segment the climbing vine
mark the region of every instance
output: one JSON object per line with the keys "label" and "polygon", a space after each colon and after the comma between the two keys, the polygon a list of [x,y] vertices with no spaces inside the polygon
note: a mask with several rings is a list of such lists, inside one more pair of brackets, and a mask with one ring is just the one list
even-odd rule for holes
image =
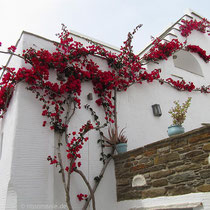
{"label": "climbing vine", "polygon": [[[76,196],[80,201],[86,200],[83,209],[86,209],[92,199],[92,208],[95,209],[95,202],[94,193],[114,152],[113,148],[108,154],[103,151],[105,141],[102,129],[113,124],[114,124],[117,131],[116,91],[126,91],[131,85],[146,82],[158,81],[162,84],[167,84],[179,90],[188,91],[197,91],[209,93],[209,86],[205,87],[196,88],[192,82],[187,83],[183,80],[178,82],[170,78],[163,80],[160,76],[161,69],[155,69],[149,73],[144,66],[144,61],[149,62],[157,62],[161,60],[165,60],[179,50],[183,49],[198,54],[205,62],[209,62],[210,56],[202,49],[198,46],[181,43],[176,39],[165,43],[159,39],[155,39],[151,48],[148,53],[141,58],[133,53],[132,47],[131,43],[134,35],[141,25],[137,26],[133,32],[129,34],[119,54],[110,52],[100,45],[91,44],[86,47],[79,42],[74,41],[66,27],[63,24],[61,33],[58,36],[61,42],[55,43],[56,49],[53,53],[45,49],[36,50],[32,48],[24,50],[22,55],[16,55],[23,59],[30,67],[22,67],[18,69],[11,68],[4,66],[0,69],[5,72],[0,83],[0,115],[3,119],[4,114],[7,110],[14,91],[18,83],[23,82],[27,85],[27,90],[31,91],[42,104],[43,127],[49,127],[57,136],[56,154],[50,155],[46,158],[51,165],[55,165],[58,168],[61,175],[66,197],[66,202],[69,209],[73,209],[70,198],[70,178],[72,173],[76,173],[81,176],[90,193],[81,193]],[[81,150],[84,144],[89,140],[86,134],[92,130],[98,132],[100,137],[97,142],[101,145],[101,159],[103,167],[99,175],[95,177],[95,184],[92,188],[80,168],[82,164],[81,159]],[[95,103],[104,110],[104,119],[100,119],[95,111],[88,104],[84,106],[90,113],[92,118],[82,125],[79,130],[71,131],[71,121],[76,111],[81,110],[81,85],[85,82],[92,82],[93,90],[97,97]],[[193,29],[205,33],[209,27],[209,22],[205,19],[201,21],[182,21],[184,25],[180,26],[182,36],[187,37]],[[99,57],[107,62],[108,69],[104,70],[92,59],[95,56]],[[16,46],[10,46],[7,53],[15,55]],[[54,83],[51,79],[51,75],[55,75],[57,79]],[[61,147],[65,147],[66,155],[62,154]],[[65,157],[68,161],[68,164],[64,161]]]}

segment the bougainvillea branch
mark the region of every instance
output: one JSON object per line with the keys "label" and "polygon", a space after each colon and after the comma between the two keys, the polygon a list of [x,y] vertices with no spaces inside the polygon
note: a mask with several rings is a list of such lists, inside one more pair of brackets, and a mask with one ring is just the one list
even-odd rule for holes
{"label": "bougainvillea branch", "polygon": [[204,50],[198,46],[196,45],[187,45],[185,49],[188,51],[195,53],[197,53],[207,64],[210,60],[210,55],[207,55],[205,50]]}
{"label": "bougainvillea branch", "polygon": [[[112,156],[114,153],[114,151],[112,151],[109,158],[108,158],[103,166],[103,167],[100,173],[96,178],[95,176],[95,182],[93,188],[93,193],[95,193],[97,188],[100,183],[102,178],[103,178],[105,171],[108,165],[112,158]],[[91,202],[92,197],[90,195],[86,201],[85,205],[84,205],[83,209],[86,209],[88,207],[90,200]]]}
{"label": "bougainvillea branch", "polygon": [[161,42],[163,41],[158,38],[153,41],[153,47],[150,49],[149,53],[145,54],[142,59],[148,61],[152,61],[167,60],[173,53],[178,51],[179,50],[183,48],[183,44],[178,41],[178,39],[173,39],[172,41],[168,42]]}
{"label": "bougainvillea branch", "polygon": [[87,186],[90,192],[90,196],[92,200],[92,206],[93,210],[95,210],[96,209],[95,204],[95,200],[94,193],[89,183],[84,174],[81,170],[75,169],[75,172],[79,174],[82,178]]}

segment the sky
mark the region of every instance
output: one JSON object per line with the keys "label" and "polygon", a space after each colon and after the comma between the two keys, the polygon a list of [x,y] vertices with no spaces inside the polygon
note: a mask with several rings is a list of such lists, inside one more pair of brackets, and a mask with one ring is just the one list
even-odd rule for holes
{"label": "sky", "polygon": [[[133,30],[138,24],[143,24],[143,26],[136,34],[134,38],[134,52],[138,53],[150,42],[151,36],[157,37],[162,32],[172,23],[176,22],[179,18],[185,14],[185,10],[189,8],[210,20],[210,0],[177,0],[173,1],[169,0],[0,0],[0,42],[2,42],[2,46],[0,50],[4,50],[8,47],[15,44],[23,30],[42,36],[49,39],[57,41],[55,34],[60,32],[62,23],[66,25],[70,29],[110,44],[115,46],[120,47],[127,37],[128,32]],[[5,56],[0,56],[0,66],[5,64],[6,59]]]}

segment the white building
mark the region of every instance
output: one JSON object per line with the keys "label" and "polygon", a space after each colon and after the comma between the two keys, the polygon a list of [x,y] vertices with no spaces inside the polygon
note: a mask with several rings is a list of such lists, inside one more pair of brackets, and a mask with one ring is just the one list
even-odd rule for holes
{"label": "white building", "polygon": [[[36,100],[33,94],[25,89],[25,84],[23,83],[18,85],[13,96],[8,110],[1,122],[0,137],[0,209],[2,210],[59,209],[64,209],[65,205],[65,197],[60,175],[55,167],[49,164],[47,160],[47,155],[53,155],[55,150],[54,141],[54,134],[49,129],[42,127],[43,118],[41,115],[42,109],[39,101]],[[167,128],[172,123],[168,111],[173,105],[173,100],[185,101],[188,96],[192,96],[192,104],[187,115],[187,119],[184,125],[186,132],[199,127],[204,123],[210,122],[210,95],[197,92],[180,92],[166,85],[160,85],[157,81],[150,84],[134,85],[125,92],[118,93],[118,112],[119,128],[126,128],[126,135],[129,139],[128,146],[128,150],[134,149],[167,137]],[[116,195],[116,185],[114,167],[113,161],[111,161],[106,171],[102,181],[95,194],[96,202],[96,206],[98,210],[115,210],[119,209],[124,210],[134,208],[148,207],[152,209],[152,206],[172,205],[174,209],[183,203],[189,204],[202,202],[203,207],[194,207],[189,205],[189,209],[210,209],[210,192],[204,193],[180,195],[180,196],[150,198],[142,200],[133,200],[117,202]],[[210,64],[204,62],[196,53],[184,52],[181,51],[177,53],[177,60],[170,56],[167,61],[160,61],[159,64],[150,64],[146,67],[150,70],[157,68],[162,68],[161,78],[166,78],[171,77],[176,80],[182,78],[188,81],[192,81],[197,87],[210,84]],[[100,154],[100,148],[97,144],[98,135],[91,132],[88,135],[90,139],[83,149],[82,154],[82,159],[84,163],[81,168],[86,175],[90,183],[94,184],[94,177],[98,175],[102,166],[99,160]],[[27,32],[23,32],[17,44],[18,52],[31,47],[36,49],[45,48],[51,51],[55,48],[52,41]],[[79,193],[89,193],[85,186],[76,174],[72,179],[72,203],[73,209],[81,209],[85,201],[79,202],[75,196]],[[203,49],[210,55],[210,39],[207,35],[194,30],[188,38],[188,44],[198,45]],[[73,117],[73,124],[72,129],[78,129],[81,124],[86,122],[91,118],[90,114],[87,110],[83,109]],[[95,100],[89,101],[86,96],[93,92],[91,84],[83,84],[82,101],[82,105],[89,104],[101,114],[100,108],[95,104]],[[177,29],[181,19],[163,33],[160,38],[169,40],[176,38],[183,41]],[[25,65],[24,61],[17,57],[12,56],[9,61],[8,65],[18,68]],[[162,117],[154,117],[151,106],[154,104],[160,104],[162,112]],[[87,44],[85,36],[72,32],[72,37],[82,43]],[[193,12],[188,13],[181,18],[189,19],[194,18],[201,20],[200,16]],[[107,68],[107,64],[99,58],[95,58],[99,64],[101,68]],[[116,48],[102,43],[106,49],[119,52]],[[147,51],[147,47],[140,55]]]}

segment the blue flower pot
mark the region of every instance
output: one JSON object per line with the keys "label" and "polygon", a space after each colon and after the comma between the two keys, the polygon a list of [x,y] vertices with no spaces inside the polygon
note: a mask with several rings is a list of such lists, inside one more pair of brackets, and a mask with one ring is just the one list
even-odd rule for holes
{"label": "blue flower pot", "polygon": [[185,132],[184,129],[185,128],[179,125],[173,125],[169,127],[168,128],[168,135],[169,137],[174,135],[181,134]]}
{"label": "blue flower pot", "polygon": [[127,143],[118,143],[120,144],[116,144],[116,149],[118,153],[119,154],[127,152]]}

